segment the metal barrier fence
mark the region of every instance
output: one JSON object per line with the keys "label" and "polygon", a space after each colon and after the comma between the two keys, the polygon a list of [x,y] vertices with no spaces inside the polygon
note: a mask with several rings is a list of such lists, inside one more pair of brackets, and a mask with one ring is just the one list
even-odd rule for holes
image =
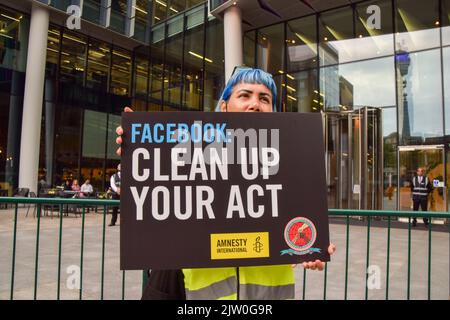
{"label": "metal barrier fence", "polygon": [[[28,215],[32,205],[36,231],[33,235],[35,237],[33,288],[33,299],[38,299],[39,259],[39,253],[42,245],[40,241],[42,213],[52,209],[52,220],[53,218],[53,209],[57,207],[57,218],[59,219],[58,234],[56,294],[56,299],[61,299],[62,245],[64,228],[62,223],[69,214],[69,205],[81,218],[81,226],[79,242],[80,246],[79,265],[79,278],[77,299],[83,300],[84,296],[83,285],[83,268],[87,261],[91,261],[100,262],[100,300],[105,299],[105,259],[106,219],[109,208],[119,205],[119,200],[40,198],[0,197],[0,205],[10,205],[11,209],[0,210],[0,219],[2,214],[10,213],[12,217],[13,228],[12,233],[12,242],[10,279],[8,296],[11,300],[15,299],[15,275],[17,260],[17,238],[19,214],[25,214],[19,205],[24,204],[23,210],[28,205],[26,216]],[[360,279],[365,287],[364,299],[369,299],[369,289],[368,282],[371,257],[371,233],[373,220],[383,218],[387,228],[386,241],[386,275],[384,299],[390,299],[390,282],[392,278],[390,274],[391,256],[391,226],[398,217],[404,217],[409,219],[407,226],[407,270],[406,299],[411,299],[411,259],[412,249],[411,242],[412,236],[411,219],[426,217],[431,221],[426,230],[428,234],[427,253],[427,298],[431,300],[432,280],[432,238],[433,228],[432,219],[443,218],[448,221],[450,214],[446,212],[381,211],[333,209],[329,209],[329,217],[341,217],[345,225],[345,244],[337,250],[345,249],[344,276],[343,299],[348,300],[349,268],[352,262],[349,257],[350,235],[350,218],[355,217],[362,217],[367,225],[365,244],[366,249],[364,278]],[[88,208],[96,211],[101,208],[99,218],[101,218],[101,256],[85,258],[85,222]],[[328,272],[329,266],[327,265],[323,273],[323,294],[321,298],[327,299]],[[301,299],[306,299],[307,277],[307,270],[303,270],[303,274]],[[122,275],[121,288],[121,298],[125,300],[126,278],[126,271],[121,271]],[[146,272],[139,272],[139,287],[137,291],[142,292],[146,279]],[[3,242],[0,257],[6,255]],[[450,231],[450,225],[441,226],[446,232]],[[0,235],[9,232],[3,227],[0,231]],[[446,274],[447,279],[441,279],[446,281],[450,275]],[[31,287],[31,280],[27,285]],[[313,275],[317,278],[317,272]],[[438,279],[438,283],[442,280]]]}

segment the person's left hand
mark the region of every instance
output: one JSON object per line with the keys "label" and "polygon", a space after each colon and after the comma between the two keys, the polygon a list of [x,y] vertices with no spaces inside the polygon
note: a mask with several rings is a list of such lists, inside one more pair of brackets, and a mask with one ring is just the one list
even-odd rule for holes
{"label": "person's left hand", "polygon": [[[306,269],[316,270],[323,271],[323,270],[325,266],[325,262],[322,262],[322,261],[318,259],[314,261],[304,262],[303,261],[302,266]],[[333,244],[331,242],[328,248],[328,252],[331,256],[336,250],[336,246]],[[296,267],[297,265],[298,264],[293,264],[292,267]]]}

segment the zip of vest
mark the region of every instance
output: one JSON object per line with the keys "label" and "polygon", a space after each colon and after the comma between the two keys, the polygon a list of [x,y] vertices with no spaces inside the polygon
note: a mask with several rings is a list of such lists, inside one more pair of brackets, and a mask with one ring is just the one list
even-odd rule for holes
{"label": "zip of vest", "polygon": [[419,183],[417,175],[413,180],[413,186],[414,186],[412,194],[414,195],[423,196],[428,196],[428,187],[427,189],[428,182],[428,178],[422,179],[422,181],[423,182]]}
{"label": "zip of vest", "polygon": [[186,300],[275,300],[294,299],[295,291],[295,281],[293,268],[289,265],[276,265],[270,266],[213,268],[183,269],[186,294]]}

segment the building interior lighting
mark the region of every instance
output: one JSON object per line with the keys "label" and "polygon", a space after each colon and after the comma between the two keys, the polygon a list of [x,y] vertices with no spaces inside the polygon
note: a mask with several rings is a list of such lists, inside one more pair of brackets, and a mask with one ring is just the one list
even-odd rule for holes
{"label": "building interior lighting", "polygon": [[130,56],[125,55],[118,52],[114,50],[113,49],[113,54],[127,59],[130,59]]}
{"label": "building interior lighting", "polygon": [[180,12],[172,7],[169,8],[169,9],[174,12],[177,13],[178,13]]}
{"label": "building interior lighting", "polygon": [[[12,17],[8,15],[2,13],[1,15],[0,13],[0,15],[4,17],[15,21],[20,22],[20,19],[19,19]],[[21,18],[23,16],[19,17]]]}
{"label": "building interior lighting", "polygon": [[202,56],[194,52],[190,51],[189,50],[189,54],[190,54],[197,58],[202,59],[204,58],[205,60],[206,61],[210,63],[214,62],[210,59],[205,57],[205,58]]}
{"label": "building interior lighting", "polygon": [[167,7],[167,4],[164,2],[159,0],[155,0],[155,2],[165,7]]}
{"label": "building interior lighting", "polygon": [[287,77],[292,80],[296,80],[295,79],[292,75],[288,74],[286,74]]}
{"label": "building interior lighting", "polygon": [[63,34],[63,37],[70,40],[80,43],[85,45],[87,43],[81,40],[66,34]]}
{"label": "building interior lighting", "polygon": [[15,39],[13,37],[5,34],[1,34],[0,32],[0,36],[5,37],[11,39]]}
{"label": "building interior lighting", "polygon": [[312,50],[316,55],[317,51],[317,48],[314,41],[310,39],[304,35],[298,32],[295,32],[296,37],[299,39],[308,46],[310,50]]}
{"label": "building interior lighting", "polygon": [[298,100],[294,97],[290,95],[287,95],[287,98],[294,101],[296,101]]}
{"label": "building interior lighting", "polygon": [[105,57],[105,54],[102,53],[97,51],[91,50],[90,49],[89,54],[97,58],[101,58]]}
{"label": "building interior lighting", "polygon": [[148,12],[138,7],[139,6],[134,6],[135,9],[144,14],[148,14]]}

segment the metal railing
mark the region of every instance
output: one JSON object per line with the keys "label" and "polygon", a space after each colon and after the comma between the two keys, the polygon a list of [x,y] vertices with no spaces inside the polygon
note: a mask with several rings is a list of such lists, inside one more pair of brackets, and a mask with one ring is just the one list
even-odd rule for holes
{"label": "metal railing", "polygon": [[[72,206],[73,211],[81,216],[80,247],[79,265],[80,271],[79,285],[77,298],[83,300],[83,269],[86,259],[84,254],[85,248],[86,208],[101,208],[101,256],[94,259],[100,259],[100,299],[105,299],[105,260],[106,218],[109,208],[119,206],[119,200],[94,199],[31,198],[9,197],[0,197],[0,204],[9,204],[12,208],[0,210],[0,215],[7,213],[12,214],[13,229],[12,234],[12,244],[10,282],[8,296],[12,301],[15,297],[15,275],[17,252],[17,246],[18,218],[20,210],[19,204],[29,205],[27,212],[32,204],[36,212],[35,238],[33,293],[33,299],[38,299],[39,253],[42,245],[40,242],[42,213],[47,209],[54,207],[58,208],[58,247],[56,299],[61,299],[62,245],[64,228],[63,222],[68,213],[68,206]],[[370,265],[371,253],[371,237],[372,221],[375,217],[382,218],[387,230],[386,239],[386,278],[384,299],[390,299],[390,285],[391,277],[390,273],[391,257],[391,234],[392,224],[399,217],[404,217],[409,219],[407,226],[407,271],[406,298],[411,299],[411,242],[412,236],[411,219],[427,217],[430,222],[427,228],[428,235],[427,252],[427,298],[431,300],[432,254],[432,234],[434,226],[431,222],[437,218],[443,218],[448,221],[450,214],[446,212],[382,211],[360,210],[329,209],[329,217],[341,217],[345,224],[345,261],[342,265],[345,279],[343,290],[343,299],[348,299],[349,267],[351,261],[349,255],[351,217],[363,217],[366,223],[367,233],[365,241],[366,252],[365,263],[365,279],[359,279],[365,283],[364,300],[369,298],[367,281],[369,275],[367,271]],[[329,265],[326,265],[323,275],[323,299],[327,299]],[[307,277],[307,270],[303,270],[303,285],[301,299],[306,299]],[[126,271],[122,271],[122,279],[121,298],[125,300]],[[143,272],[139,280],[141,284],[140,291],[144,287],[147,273]],[[450,226],[441,226],[446,232],[450,231]],[[4,244],[0,255],[5,255]],[[0,233],[7,232],[3,229]],[[338,250],[343,250],[342,246]]]}

